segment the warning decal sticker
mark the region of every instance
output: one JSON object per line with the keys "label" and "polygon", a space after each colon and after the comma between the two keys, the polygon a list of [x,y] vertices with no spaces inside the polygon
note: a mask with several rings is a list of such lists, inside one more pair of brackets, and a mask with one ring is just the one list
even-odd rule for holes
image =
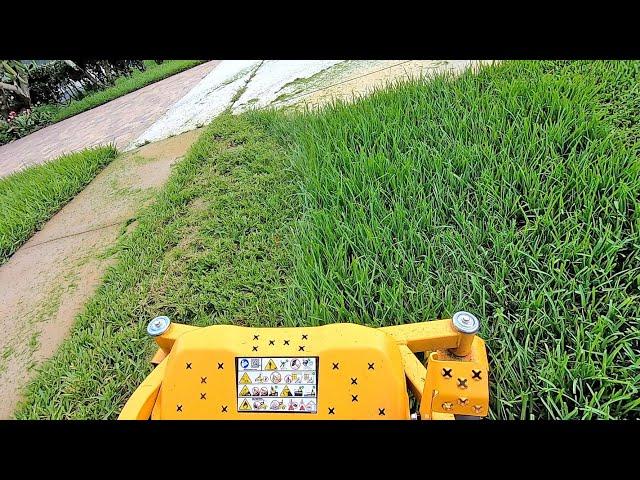
{"label": "warning decal sticker", "polygon": [[237,386],[237,411],[253,413],[259,412],[272,413],[316,413],[317,397],[317,373],[318,357],[236,357]]}

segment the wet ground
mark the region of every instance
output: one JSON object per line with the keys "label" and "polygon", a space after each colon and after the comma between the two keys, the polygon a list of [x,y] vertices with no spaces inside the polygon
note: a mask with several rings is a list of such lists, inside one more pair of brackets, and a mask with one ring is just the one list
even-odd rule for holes
{"label": "wet ground", "polygon": [[99,285],[104,271],[114,259],[107,254],[107,249],[114,244],[141,207],[152,200],[157,189],[165,183],[175,162],[181,158],[201,133],[198,129],[121,155],[102,171],[90,185],[59,212],[0,268],[0,397],[0,419],[9,418],[20,398],[21,390],[34,373],[34,368],[54,353],[73,325],[73,320]]}

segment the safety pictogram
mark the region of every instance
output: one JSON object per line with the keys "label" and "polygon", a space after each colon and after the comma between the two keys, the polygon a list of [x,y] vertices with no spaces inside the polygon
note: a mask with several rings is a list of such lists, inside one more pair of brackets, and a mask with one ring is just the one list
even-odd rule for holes
{"label": "safety pictogram", "polygon": [[317,357],[246,357],[236,358],[237,392],[237,412],[294,413],[316,413],[317,393],[317,369],[318,361]]}
{"label": "safety pictogram", "polygon": [[274,359],[269,359],[265,367],[265,370],[275,370],[278,368],[273,360]]}
{"label": "safety pictogram", "polygon": [[282,397],[287,397],[292,396],[290,391],[288,385],[285,385],[285,386],[282,391],[280,395]]}

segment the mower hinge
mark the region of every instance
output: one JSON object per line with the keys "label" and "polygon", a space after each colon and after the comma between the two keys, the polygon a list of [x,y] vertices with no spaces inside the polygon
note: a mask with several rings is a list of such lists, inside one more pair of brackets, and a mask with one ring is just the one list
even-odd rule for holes
{"label": "mower hinge", "polygon": [[440,351],[429,353],[425,386],[420,407],[420,413],[423,418],[432,418],[434,413],[442,413],[475,416],[487,416],[489,407],[488,376],[488,365],[484,343],[479,337],[475,337],[471,346],[471,352],[466,357],[458,357],[446,351]]}

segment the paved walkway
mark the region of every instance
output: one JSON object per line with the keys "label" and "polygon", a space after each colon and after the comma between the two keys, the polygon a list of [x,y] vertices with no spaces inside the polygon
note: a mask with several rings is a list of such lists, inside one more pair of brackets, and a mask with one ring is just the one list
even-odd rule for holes
{"label": "paved walkway", "polygon": [[[72,327],[75,318],[100,284],[105,269],[117,258],[106,253],[122,234],[121,229],[131,221],[142,206],[148,204],[169,177],[172,165],[182,157],[203,130],[194,130],[121,155],[112,162],[78,195],[50,220],[0,268],[0,389],[0,420],[10,418],[21,397],[22,388],[35,373],[34,368],[53,355]],[[134,222],[128,226],[126,233],[136,227]]]}
{"label": "paved walkway", "polygon": [[42,163],[66,153],[101,144],[114,143],[121,151],[140,135],[168,110],[170,106],[186,94],[219,64],[219,60],[207,62],[186,71],[150,85],[100,106],[67,119],[33,133],[25,137],[0,147],[0,178],[27,166]]}

